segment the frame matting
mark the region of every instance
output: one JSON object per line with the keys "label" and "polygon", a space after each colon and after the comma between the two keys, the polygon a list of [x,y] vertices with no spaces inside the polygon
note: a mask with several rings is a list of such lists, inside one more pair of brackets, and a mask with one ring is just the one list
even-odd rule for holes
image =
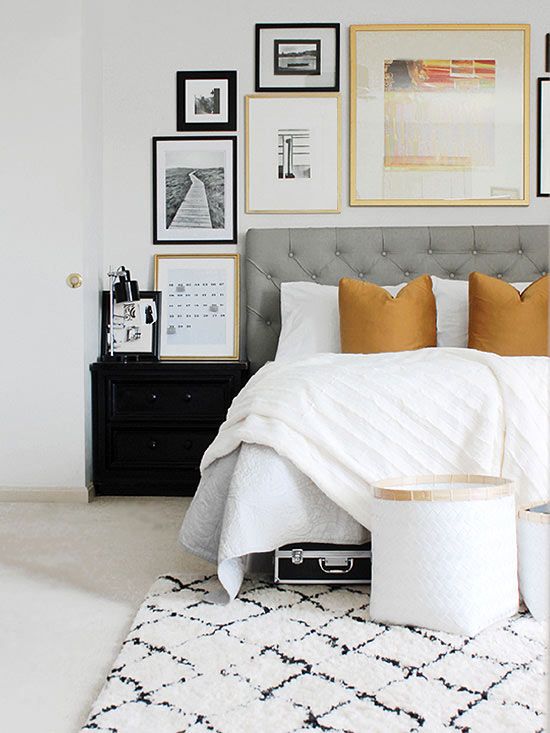
{"label": "frame matting", "polygon": [[246,98],[245,118],[246,130],[246,213],[339,213],[341,209],[341,99],[338,93],[314,93],[280,94],[250,94]]}

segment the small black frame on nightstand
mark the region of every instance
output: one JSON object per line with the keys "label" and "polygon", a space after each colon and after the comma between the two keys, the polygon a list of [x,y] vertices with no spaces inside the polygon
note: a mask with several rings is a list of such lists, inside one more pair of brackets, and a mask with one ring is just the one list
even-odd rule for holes
{"label": "small black frame on nightstand", "polygon": [[161,316],[161,293],[157,291],[141,291],[140,296],[140,300],[148,300],[153,301],[156,312],[156,320],[150,327],[150,350],[142,351],[115,351],[114,355],[110,356],[109,350],[110,302],[110,291],[103,291],[102,296],[101,327],[100,354],[99,361],[119,362],[146,361],[157,361],[159,357],[159,327]]}
{"label": "small black frame on nightstand", "polygon": [[91,365],[92,382],[93,454],[93,481],[96,495],[193,495],[200,479],[199,467],[203,454],[215,437],[233,399],[244,385],[248,376],[248,362],[164,362],[133,363],[98,362]]}

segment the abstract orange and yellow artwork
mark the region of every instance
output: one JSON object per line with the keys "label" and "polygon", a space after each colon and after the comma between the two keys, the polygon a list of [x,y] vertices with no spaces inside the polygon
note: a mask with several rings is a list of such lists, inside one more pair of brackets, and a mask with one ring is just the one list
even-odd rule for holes
{"label": "abstract orange and yellow artwork", "polygon": [[488,59],[409,60],[393,59],[384,61],[384,168],[389,169],[470,169],[495,165],[495,97],[496,61]]}

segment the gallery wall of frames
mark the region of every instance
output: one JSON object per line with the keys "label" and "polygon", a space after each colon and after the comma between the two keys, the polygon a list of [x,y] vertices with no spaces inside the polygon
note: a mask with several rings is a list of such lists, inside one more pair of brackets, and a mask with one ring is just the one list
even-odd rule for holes
{"label": "gallery wall of frames", "polygon": [[[498,211],[520,211],[536,199],[550,196],[550,34],[528,24],[342,24],[330,18],[318,23],[250,23],[253,40],[247,71],[230,63],[233,54],[227,52],[227,64],[214,68],[206,46],[203,68],[182,66],[171,70],[173,123],[171,129],[160,125],[142,145],[150,145],[150,198],[147,202],[151,255],[143,281],[151,283],[163,302],[158,332],[160,358],[198,358],[193,332],[207,323],[209,345],[201,357],[238,359],[239,283],[238,243],[250,226],[336,226],[343,211],[360,225],[392,224],[392,212],[409,211],[417,223],[459,223],[457,211],[487,212],[486,223],[500,223]],[[544,38],[543,58],[531,58],[531,37],[535,33]],[[194,322],[193,315],[206,309],[208,318]],[[373,220],[372,211],[388,211],[381,220]],[[543,72],[533,80],[531,65]],[[472,214],[472,223],[480,222],[480,214]],[[253,78],[253,88],[241,81]],[[436,218],[435,211],[449,212]],[[534,122],[532,98],[536,99]]]}
{"label": "gallery wall of frames", "polygon": [[[529,204],[530,25],[526,24],[504,25],[352,25],[349,29],[349,206],[517,206]],[[341,176],[342,138],[340,75],[340,24],[257,24],[255,30],[255,93],[245,95],[245,211],[249,213],[339,213],[342,205]],[[226,244],[237,243],[237,164],[236,137],[205,134],[219,131],[236,132],[236,110],[239,103],[238,70],[210,71],[177,71],[177,131],[206,133],[202,136],[156,137],[153,141],[153,243],[185,244],[203,242]],[[539,104],[537,196],[546,194],[548,161],[545,146],[547,108],[545,79],[538,81]]]}

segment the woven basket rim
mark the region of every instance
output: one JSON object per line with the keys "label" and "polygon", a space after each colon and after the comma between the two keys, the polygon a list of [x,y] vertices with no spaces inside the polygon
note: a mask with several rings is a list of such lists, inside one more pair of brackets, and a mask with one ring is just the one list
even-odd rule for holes
{"label": "woven basket rim", "polygon": [[543,503],[548,503],[544,501],[539,501],[519,507],[517,514],[518,520],[522,520],[539,524],[550,524],[550,514],[533,512],[528,510],[534,507],[539,506]]}
{"label": "woven basket rim", "polygon": [[[396,501],[472,501],[496,499],[513,495],[515,490],[515,483],[510,479],[486,475],[474,474],[449,474],[391,478],[371,483],[374,498],[383,500]],[[419,484],[432,484],[434,489],[420,489],[408,488]],[[452,488],[454,483],[467,484],[477,484],[469,488]]]}

